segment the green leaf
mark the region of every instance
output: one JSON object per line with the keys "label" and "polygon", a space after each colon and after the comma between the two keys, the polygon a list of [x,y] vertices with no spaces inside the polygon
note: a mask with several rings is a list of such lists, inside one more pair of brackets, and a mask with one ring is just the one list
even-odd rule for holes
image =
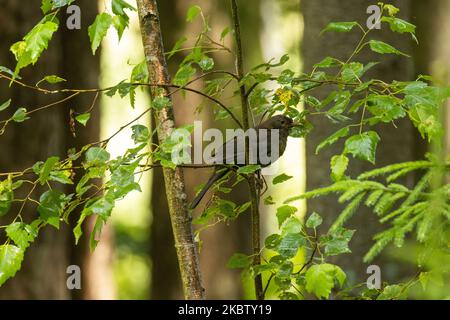
{"label": "green leaf", "polygon": [[129,20],[128,16],[124,15],[125,16],[120,15],[116,15],[112,17],[112,24],[113,26],[116,30],[118,35],[119,41],[120,41],[126,28],[127,28],[129,24]]}
{"label": "green leaf", "polygon": [[350,82],[359,80],[363,74],[364,70],[364,65],[358,62],[352,62],[343,66],[341,77],[346,82]]}
{"label": "green leaf", "polygon": [[143,125],[135,125],[133,126],[132,127],[132,139],[133,139],[135,144],[140,143],[146,142],[149,140],[150,136],[150,135],[149,131],[147,127]]}
{"label": "green leaf", "polygon": [[194,5],[190,7],[189,8],[187,12],[186,19],[187,22],[191,22],[201,13],[201,9],[198,5]]}
{"label": "green leaf", "polygon": [[317,146],[315,153],[318,154],[320,150],[327,146],[329,146],[335,143],[341,138],[348,136],[350,134],[350,130],[349,127],[344,127],[333,134],[326,139]]}
{"label": "green leaf", "polygon": [[400,9],[393,5],[389,4],[385,4],[381,3],[383,7],[383,10],[387,11],[390,17],[391,16],[395,16],[400,10]]}
{"label": "green leaf", "polygon": [[45,14],[51,10],[63,7],[68,5],[75,1],[76,0],[42,0],[41,11]]}
{"label": "green leaf", "polygon": [[288,217],[281,227],[281,232],[282,236],[284,236],[290,233],[294,233],[296,234],[301,232],[303,228],[301,222],[295,215],[291,215],[293,216]]}
{"label": "green leaf", "polygon": [[323,220],[321,216],[315,212],[313,212],[308,218],[306,222],[306,227],[315,229],[316,228],[322,224]]}
{"label": "green leaf", "polygon": [[130,78],[130,82],[148,83],[148,78],[149,77],[147,65],[145,60],[143,60],[143,61],[133,67]]}
{"label": "green leaf", "polygon": [[76,121],[83,125],[83,126],[87,126],[86,125],[90,118],[91,114],[89,113],[84,113],[79,115],[78,115],[75,117]]}
{"label": "green leaf", "polygon": [[292,178],[294,177],[292,176],[290,176],[283,173],[284,174],[281,174],[275,177],[272,181],[272,182],[274,185],[279,184],[291,179]]}
{"label": "green leaf", "polygon": [[51,84],[53,84],[68,81],[58,76],[54,75],[48,75],[50,76],[46,76],[40,81],[38,82],[45,81]]}
{"label": "green leaf", "polygon": [[16,222],[7,226],[6,231],[5,229],[7,235],[18,247],[22,249],[26,249],[29,245],[34,240],[37,235],[37,230],[31,225],[26,224],[22,222]]}
{"label": "green leaf", "polygon": [[389,24],[390,28],[393,32],[402,33],[400,34],[406,33],[410,33],[414,40],[417,42],[417,37],[416,39],[415,34],[416,26],[406,21],[399,18],[393,17],[382,17],[382,21],[386,22]]}
{"label": "green leaf", "polygon": [[321,237],[320,242],[325,248],[325,254],[329,256],[339,255],[345,253],[350,253],[351,251],[348,246],[349,242],[353,236],[355,230],[349,230],[341,227],[331,231],[325,236]]}
{"label": "green leaf", "polygon": [[334,58],[330,57],[326,57],[321,61],[320,62],[315,64],[314,67],[315,68],[326,68],[337,67],[341,65],[342,63],[338,60]]}
{"label": "green leaf", "polygon": [[[4,67],[5,66],[0,66],[0,72],[4,72],[8,74],[13,77],[14,77],[14,72],[8,68]],[[16,76],[17,79],[21,79],[21,77],[17,75]]]}
{"label": "green leaf", "polygon": [[338,181],[342,180],[343,177],[345,177],[345,173],[347,169],[349,161],[347,157],[344,155],[336,155],[332,157],[330,165],[331,169],[331,177],[333,181]]}
{"label": "green leaf", "polygon": [[127,15],[124,10],[124,9],[128,9],[132,11],[136,11],[136,9],[125,1],[123,0],[112,0],[112,4],[111,5],[113,13],[120,16],[125,16]]}
{"label": "green leaf", "polygon": [[47,21],[43,23],[40,23],[33,28],[24,38],[26,45],[26,52],[30,54],[30,57],[33,64],[37,61],[43,50],[47,48],[49,40],[52,38],[53,33],[57,31],[58,27],[58,24],[52,21]]}
{"label": "green leaf", "polygon": [[341,118],[341,114],[345,111],[350,101],[351,97],[351,93],[348,91],[342,91],[337,93],[334,100],[335,104],[330,110],[329,108],[327,115],[331,116],[335,118]]}
{"label": "green leaf", "polygon": [[70,196],[67,196],[63,193],[59,191],[55,190],[49,190],[41,195],[39,202],[38,211],[42,220],[58,229],[59,229],[59,225],[60,217],[65,206],[68,202],[70,200]]}
{"label": "green leaf", "polygon": [[324,298],[328,299],[332,289],[335,285],[335,281],[336,279],[341,287],[342,287],[345,281],[346,277],[345,273],[338,266],[330,264],[325,264],[312,265],[307,271],[305,275],[306,285],[306,290],[311,293],[315,294],[319,299]]}
{"label": "green leaf", "polygon": [[371,114],[375,116],[375,118],[370,120],[370,125],[376,124],[379,120],[385,123],[389,123],[396,119],[403,118],[406,114],[406,113],[401,104],[401,100],[392,96],[372,95],[368,99],[368,109]]}
{"label": "green leaf", "polygon": [[281,238],[279,234],[273,234],[269,236],[265,239],[265,247],[269,249],[275,249],[279,244],[281,240]]}
{"label": "green leaf", "polygon": [[108,30],[111,25],[112,21],[112,16],[107,13],[102,13],[98,15],[92,25],[88,27],[88,34],[90,39],[92,52],[94,55],[102,40],[106,35]]}
{"label": "green leaf", "polygon": [[276,215],[278,220],[278,226],[281,227],[284,221],[296,212],[297,212],[297,208],[292,206],[286,205],[284,205],[278,208],[277,207],[277,211]]}
{"label": "green leaf", "polygon": [[300,247],[301,247],[306,244],[306,239],[299,233],[288,233],[282,237],[278,246],[277,250],[281,256],[285,257],[290,258],[294,257],[297,253]]}
{"label": "green leaf", "polygon": [[53,170],[55,166],[59,161],[59,157],[51,157],[46,160],[39,172],[39,181],[41,185],[44,185],[49,179],[51,171]]}
{"label": "green leaf", "polygon": [[93,229],[90,235],[90,239],[89,243],[90,251],[93,252],[98,244],[102,229],[105,222],[99,215],[96,219]]}
{"label": "green leaf", "polygon": [[203,71],[210,71],[214,66],[214,60],[211,58],[207,56],[203,56],[201,60],[198,63],[198,64]]}
{"label": "green leaf", "polygon": [[261,166],[256,164],[251,164],[239,168],[237,171],[238,174],[250,174],[255,172],[261,169]]}
{"label": "green leaf", "polygon": [[408,115],[415,127],[416,126],[423,137],[427,136],[429,141],[442,135],[444,131],[439,119],[440,115],[439,116],[441,106],[450,96],[447,88],[428,87],[426,83],[422,82],[412,82],[404,88],[405,95],[404,102],[408,108]]}
{"label": "green leaf", "polygon": [[244,254],[239,253],[235,253],[229,260],[227,264],[228,269],[229,268],[236,269],[243,269],[247,268],[251,265],[252,261],[251,257],[248,256]]}
{"label": "green leaf", "polygon": [[177,41],[171,50],[167,53],[168,55],[167,59],[170,59],[173,55],[177,53],[182,46],[188,39],[186,36],[184,36],[178,40]]}
{"label": "green leaf", "polygon": [[12,118],[13,121],[18,122],[22,122],[28,119],[30,119],[31,118],[27,116],[27,109],[25,108],[19,108],[14,114]]}
{"label": "green leaf", "polygon": [[371,50],[377,53],[384,54],[391,54],[402,55],[408,57],[410,56],[404,53],[403,53],[392,46],[382,41],[374,40],[370,40],[369,43]]}
{"label": "green leaf", "polygon": [[182,86],[186,85],[194,74],[196,73],[196,69],[191,66],[190,64],[185,64],[179,68],[173,80],[174,85]]}
{"label": "green leaf", "polygon": [[173,106],[171,101],[168,97],[164,96],[158,96],[154,98],[152,102],[152,107],[156,108],[157,110],[161,110],[167,107]]}
{"label": "green leaf", "polygon": [[90,147],[86,153],[86,164],[90,166],[102,165],[106,163],[110,158],[110,154],[105,150],[103,148],[97,147]]}
{"label": "green leaf", "polygon": [[[290,69],[286,69],[281,72],[277,79],[278,83],[283,84],[291,84],[294,79],[295,73],[291,70]],[[263,90],[267,90],[265,89],[260,89]]]}
{"label": "green leaf", "polygon": [[225,27],[222,31],[220,35],[220,39],[222,42],[225,38],[232,30],[228,25],[227,27]]}
{"label": "green leaf", "polygon": [[13,245],[0,245],[0,287],[4,284],[6,280],[13,277],[20,268],[24,255],[23,250]]}
{"label": "green leaf", "polygon": [[91,203],[87,205],[86,206],[84,210],[90,214],[94,214],[100,216],[105,220],[109,217],[114,207],[115,202],[108,193],[106,196],[100,197],[98,199]]}
{"label": "green leaf", "polygon": [[377,300],[392,300],[405,298],[406,292],[403,292],[402,287],[399,285],[389,285],[384,288],[382,293],[377,297]]}
{"label": "green leaf", "polygon": [[14,54],[16,58],[17,62],[14,74],[17,76],[22,68],[26,67],[30,64],[35,64],[43,51],[48,48],[48,44],[52,37],[53,33],[57,31],[58,27],[58,23],[51,21],[45,21],[45,17],[42,22],[38,23],[23,39],[23,41],[19,41],[12,45],[10,49]]}
{"label": "green leaf", "polygon": [[375,157],[377,145],[380,140],[380,138],[377,133],[373,131],[369,131],[361,134],[355,135],[347,139],[345,144],[345,148],[344,152],[352,154],[355,158],[367,161],[373,164],[375,163]]}
{"label": "green leaf", "polygon": [[0,106],[0,111],[2,111],[6,109],[10,106],[11,100],[10,98],[9,100],[8,100],[2,104]]}
{"label": "green leaf", "polygon": [[268,197],[264,198],[264,205],[271,205],[275,204],[274,200],[273,200],[272,196],[266,196]]}
{"label": "green leaf", "polygon": [[14,197],[13,190],[12,179],[6,179],[8,180],[0,181],[0,217],[6,214],[9,210],[11,206],[12,201]]}
{"label": "green leaf", "polygon": [[43,14],[45,14],[51,10],[53,6],[53,0],[42,0],[41,11],[42,9]]}
{"label": "green leaf", "polygon": [[351,31],[354,27],[358,25],[358,23],[354,21],[352,22],[332,22],[327,25],[321,32],[321,34],[327,32],[331,31],[334,32],[347,32]]}

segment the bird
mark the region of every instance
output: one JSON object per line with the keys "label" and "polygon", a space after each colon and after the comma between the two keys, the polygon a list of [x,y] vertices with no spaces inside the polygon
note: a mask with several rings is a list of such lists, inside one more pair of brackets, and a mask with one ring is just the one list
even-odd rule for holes
{"label": "bird", "polygon": [[[256,135],[256,142],[249,137],[250,145],[250,164],[258,164],[262,167],[268,166],[276,161],[285,151],[290,129],[296,125],[290,117],[283,115],[276,115],[263,122],[254,128]],[[190,205],[190,209],[196,208],[208,190],[218,181],[230,172],[230,167],[224,167],[223,164],[229,164],[233,163],[239,166],[245,166],[245,148],[243,131],[233,138],[226,141],[208,161],[210,163],[219,164],[215,168],[214,172],[201,190],[196,196]]]}

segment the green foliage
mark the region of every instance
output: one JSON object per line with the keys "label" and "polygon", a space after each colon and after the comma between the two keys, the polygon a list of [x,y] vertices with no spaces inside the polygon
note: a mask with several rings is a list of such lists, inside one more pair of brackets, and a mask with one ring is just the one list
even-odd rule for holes
{"label": "green foliage", "polygon": [[322,30],[322,33],[331,31],[336,32],[350,32],[354,27],[358,25],[358,23],[353,21],[354,22],[332,22],[328,24],[326,28]]}
{"label": "green foliage", "polygon": [[279,184],[291,179],[292,178],[294,177],[292,176],[290,176],[283,173],[279,175],[274,178],[273,178],[272,182],[274,185]]}
{"label": "green foliage", "polygon": [[102,13],[96,16],[94,23],[88,28],[89,40],[90,38],[92,52],[94,55],[101,42],[106,35],[108,30],[112,23],[112,18],[110,14],[106,13]]}
{"label": "green foliage", "polygon": [[376,132],[372,131],[366,132],[361,134],[355,135],[346,140],[344,152],[352,154],[355,158],[368,161],[374,164],[375,163],[376,149],[377,145],[380,140],[380,138]]}
{"label": "green foliage", "polygon": [[84,126],[86,126],[86,125],[90,118],[91,114],[89,113],[82,113],[84,114],[77,115],[75,118],[75,120]]}
{"label": "green foliage", "polygon": [[25,35],[22,41],[17,42],[11,46],[10,50],[15,56],[17,62],[13,77],[17,77],[21,69],[31,64],[35,64],[42,53],[48,46],[48,44],[54,34],[57,30],[59,25],[58,22],[54,16],[46,16],[26,35]]}
{"label": "green foliage", "polygon": [[11,102],[11,99],[10,99],[6,101],[0,105],[0,111],[2,111],[6,109],[10,106]]}
{"label": "green foliage", "polygon": [[316,228],[322,224],[323,220],[321,216],[315,212],[313,212],[308,218],[306,221],[306,227],[315,229]]}
{"label": "green foliage", "polygon": [[[408,118],[423,137],[435,144],[442,138],[441,109],[450,96],[450,87],[435,87],[430,76],[421,76],[410,82],[393,81],[389,83],[367,77],[367,71],[378,66],[378,61],[358,62],[358,54],[364,49],[383,54],[409,56],[387,43],[369,38],[372,31],[355,22],[330,22],[322,32],[362,32],[361,40],[346,60],[327,56],[306,73],[297,73],[285,67],[290,57],[284,54],[279,60],[271,59],[251,68],[242,77],[230,72],[216,69],[214,58],[217,52],[236,54],[224,44],[226,37],[235,31],[230,27],[225,27],[216,41],[207,19],[198,5],[188,8],[186,22],[202,22],[202,30],[193,40],[183,36],[166,55],[168,59],[182,52],[182,58],[172,83],[165,86],[150,84],[147,60],[132,66],[130,77],[109,88],[99,89],[97,95],[128,97],[134,108],[137,88],[152,88],[154,98],[147,112],[173,108],[170,95],[178,91],[184,94],[199,79],[206,80],[201,95],[216,104],[212,108],[216,120],[227,120],[236,110],[225,107],[224,90],[232,85],[236,96],[243,89],[255,119],[281,113],[291,117],[296,124],[289,134],[294,137],[305,137],[314,129],[309,120],[311,116],[323,116],[337,126],[337,130],[316,147],[316,153],[331,145],[342,142],[342,150],[330,158],[330,185],[289,198],[279,207],[268,207],[277,218],[279,231],[265,238],[261,265],[254,265],[255,257],[239,253],[231,257],[227,267],[243,269],[251,276],[263,275],[271,284],[280,299],[301,299],[309,292],[319,299],[330,299],[332,290],[345,297],[346,275],[339,267],[330,263],[330,257],[351,253],[351,240],[356,230],[349,230],[344,227],[363,204],[371,209],[384,227],[374,238],[375,243],[363,260],[368,263],[391,244],[404,248],[406,236],[424,247],[417,263],[427,268],[416,280],[426,287],[432,280],[446,278],[449,269],[433,265],[422,257],[439,254],[440,261],[449,261],[448,248],[450,209],[449,196],[450,188],[445,179],[450,167],[449,161],[430,154],[426,160],[394,164],[364,172],[357,178],[348,176],[347,170],[353,161],[360,160],[375,164],[379,142],[378,125],[395,125],[396,121]],[[19,212],[12,212],[17,216],[5,227],[6,243],[0,246],[0,286],[19,269],[26,248],[35,240],[41,227],[48,225],[58,228],[61,222],[68,223],[70,214],[81,211],[74,230],[75,243],[79,241],[87,217],[92,216],[95,222],[90,238],[90,249],[95,249],[104,224],[108,221],[117,202],[133,191],[140,191],[137,175],[152,168],[154,164],[173,169],[185,162],[185,158],[173,159],[172,154],[190,147],[191,124],[180,128],[149,151],[148,147],[153,133],[146,126],[138,124],[139,117],[117,131],[129,128],[135,146],[113,159],[106,148],[115,135],[99,143],[87,145],[78,150],[71,150],[66,159],[61,155],[50,157],[19,173],[6,173],[0,181],[0,216],[10,215],[12,202],[34,202],[40,217],[33,221],[25,222]],[[36,63],[59,27],[56,15],[61,8],[70,4],[74,0],[43,0],[41,8],[45,16],[21,40],[10,47],[17,61],[14,72],[0,65],[0,73],[18,79],[22,68]],[[111,26],[115,29],[120,40],[129,24],[129,13],[137,10],[123,0],[111,0],[112,12],[101,12],[87,30],[94,55]],[[291,201],[337,194],[339,203],[347,203],[327,232],[321,230],[323,219],[319,213],[309,213],[304,223]],[[197,235],[211,224],[233,220],[249,210],[251,201],[240,204],[214,196],[209,206],[192,221],[198,226]],[[379,4],[383,10],[381,20],[393,32],[410,35],[415,41],[415,25],[396,17],[398,9],[390,4]],[[409,284],[384,285],[382,290],[363,291],[359,299],[400,299],[407,296]],[[219,194],[228,193],[235,184],[260,170],[260,165],[248,165],[237,168],[237,182],[230,187],[224,185],[232,176],[228,173],[215,187]],[[1,122],[0,136],[9,122],[24,122],[37,109],[30,107],[31,112],[19,106],[11,117]],[[35,85],[36,89],[49,93],[58,93],[38,87],[40,83],[57,84],[66,80],[55,75],[42,75],[42,80]],[[66,194],[59,190],[59,184],[72,184],[75,172],[80,175],[74,193]],[[405,184],[402,178],[412,173],[423,177],[413,186]],[[326,86],[332,90],[326,98],[315,96],[313,89]],[[86,127],[90,117],[90,111],[75,116],[75,121]],[[26,199],[15,199],[15,190],[32,186]],[[272,179],[273,186],[293,178],[286,173],[282,173]],[[31,195],[36,186],[43,189],[37,202]],[[13,103],[11,99],[0,104],[0,111],[6,110]],[[269,196],[264,199],[264,205],[272,206],[276,202]],[[196,110],[200,112],[208,104],[202,103]],[[78,159],[82,166],[74,166]]]}
{"label": "green foliage", "polygon": [[328,298],[331,293],[331,291],[335,286],[335,280],[342,287],[346,279],[346,275],[338,266],[330,264],[318,264],[309,268],[305,275],[306,285],[306,289],[307,291],[315,294],[318,298]]}
{"label": "green foliage", "polygon": [[370,49],[373,51],[377,53],[384,54],[390,54],[403,55],[408,57],[408,55],[396,49],[392,46],[384,42],[376,40],[371,40],[369,41]]}
{"label": "green foliage", "polygon": [[16,222],[9,225],[5,230],[8,237],[20,248],[24,250],[28,247],[30,243],[34,241],[38,234],[35,224],[28,225],[22,222]]}
{"label": "green foliage", "polygon": [[12,245],[4,244],[6,245],[0,245],[0,287],[7,280],[15,275],[18,270],[20,269],[24,254],[23,250],[16,246]]}
{"label": "green foliage", "polygon": [[27,109],[25,108],[18,108],[14,114],[13,113],[12,119],[13,121],[18,122],[22,122],[26,120],[30,119],[27,115]]}

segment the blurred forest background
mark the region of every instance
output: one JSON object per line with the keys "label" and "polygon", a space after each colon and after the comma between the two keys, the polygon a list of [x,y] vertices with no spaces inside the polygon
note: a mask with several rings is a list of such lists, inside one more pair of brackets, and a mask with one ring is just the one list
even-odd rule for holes
{"label": "blurred forest background", "polygon": [[[90,254],[85,236],[81,245],[75,246],[71,229],[58,230],[47,228],[27,252],[22,269],[0,289],[0,298],[46,299],[173,299],[182,297],[175,252],[164,190],[162,172],[156,169],[142,176],[141,182],[142,192],[132,194],[118,204],[95,252]],[[334,34],[319,36],[320,30],[330,21],[358,21],[365,26],[367,5],[378,1],[348,0],[251,0],[239,1],[243,34],[246,68],[289,53],[288,67],[293,70],[309,72],[313,64],[330,54],[340,58],[347,57],[359,39],[349,34],[344,40]],[[23,77],[35,82],[44,69],[47,74],[57,74],[70,81],[66,87],[108,87],[128,77],[133,65],[143,61],[143,51],[136,14],[131,15],[130,26],[119,43],[116,33],[110,30],[99,55],[92,56],[87,31],[99,9],[109,5],[109,1],[78,0],[82,15],[82,30],[63,29],[35,67],[23,71]],[[68,127],[70,109],[83,110],[88,109],[92,96],[79,96],[68,105],[32,118],[33,124],[23,127],[14,126],[0,138],[0,167],[5,170],[18,170],[54,154],[63,154],[68,148],[85,144],[108,136],[129,119],[135,118],[149,103],[147,92],[139,92],[134,110],[126,99],[103,97],[97,101],[101,106],[91,119],[86,130],[80,130],[74,138]],[[396,36],[382,29],[375,31],[379,38],[395,44],[398,49],[413,54],[413,60],[395,56],[383,57],[384,61],[370,76],[386,80],[413,80],[418,74],[429,73],[450,79],[450,0],[397,0],[389,2],[401,9],[401,17],[417,25],[419,47],[406,36]],[[217,225],[199,233],[202,244],[200,252],[201,265],[207,297],[218,299],[252,298],[251,280],[241,276],[239,271],[228,269],[225,264],[234,252],[250,252],[249,215],[243,215],[235,223]],[[315,130],[306,140],[290,139],[286,155],[280,160],[287,173],[295,177],[281,186],[268,190],[275,200],[279,194],[295,193],[325,185],[329,180],[329,158],[342,146],[336,145],[317,156],[314,152],[315,146],[336,130],[324,118],[313,123]],[[228,1],[212,0],[161,0],[159,6],[165,48],[168,52],[180,37],[198,34],[201,27],[200,21],[187,24],[186,11],[191,5],[198,4],[209,18],[213,33],[219,37],[221,31],[230,24],[230,10]],[[40,17],[39,0],[0,0],[0,65],[14,65],[14,58],[8,49],[11,44],[21,38]],[[394,126],[386,126],[379,135],[385,142],[380,148],[377,166],[422,158],[426,146],[411,124],[405,121]],[[353,283],[364,281],[367,267],[361,258],[371,245],[371,236],[381,228],[376,220],[370,220],[371,214],[356,215],[349,226],[359,230],[350,244],[353,254],[338,257],[334,262],[345,270]],[[204,104],[196,95],[177,96],[174,101],[175,115],[179,125],[191,123],[200,116],[193,111]],[[391,255],[384,255],[373,262],[380,265],[387,280],[400,280],[409,275],[410,265],[395,260]],[[318,211],[327,219],[323,227],[327,228],[338,212],[335,199],[331,197],[308,201],[308,212]],[[185,169],[188,196],[192,198],[197,185],[206,181],[209,170]],[[80,265],[83,277],[81,290],[66,290],[66,267],[72,264]],[[19,88],[14,90],[15,99],[25,105],[47,104],[48,97],[30,92],[24,95]],[[108,150],[113,157],[132,145],[127,133],[123,133]],[[265,236],[276,229],[275,212],[262,206]],[[205,107],[201,115],[204,125],[224,128],[232,124],[215,120],[215,114]],[[216,53],[213,60],[224,69],[234,69],[234,61],[222,53]],[[229,196],[239,203],[247,201],[246,185],[240,185]],[[175,73],[182,54],[169,60],[170,73]],[[351,175],[369,169],[367,164],[351,166]],[[367,62],[374,59],[371,53],[363,53],[360,60]],[[306,203],[296,202],[300,215],[305,213]],[[0,94],[7,90],[7,84],[1,83]]]}

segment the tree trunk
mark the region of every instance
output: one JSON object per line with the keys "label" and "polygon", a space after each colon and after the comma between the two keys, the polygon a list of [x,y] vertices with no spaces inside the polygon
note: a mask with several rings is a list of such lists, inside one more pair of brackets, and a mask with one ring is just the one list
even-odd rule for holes
{"label": "tree trunk", "polygon": [[[180,168],[173,170],[165,167],[163,170],[169,210],[175,242],[185,299],[200,299],[204,298],[204,290],[201,283],[201,278],[198,257],[197,246],[194,240],[191,222],[192,219],[187,209],[187,204],[183,172]],[[164,52],[157,5],[155,0],[139,0],[137,4],[142,37],[149,75],[150,83],[166,84],[170,83]],[[164,108],[164,109],[154,113],[159,142],[162,142],[169,137],[173,130],[175,122],[172,108]],[[154,87],[151,91],[152,98],[161,94],[157,91],[163,91],[164,96],[169,94],[168,90],[156,90]]]}
{"label": "tree trunk", "polygon": [[[319,37],[320,32],[329,22],[352,21],[358,21],[365,27],[368,16],[366,10],[369,4],[365,1],[353,0],[344,1],[306,0],[302,2],[305,25],[302,48],[304,59],[304,72],[310,72],[313,64],[317,63],[327,56],[331,56],[345,61],[350,55],[360,38],[358,31],[343,34],[326,33]],[[409,121],[405,120],[396,122],[397,129],[391,124],[378,125],[377,130],[381,138],[377,153],[377,167],[393,163],[418,159],[423,156],[423,143]],[[363,256],[373,244],[372,237],[381,227],[375,215],[362,206],[346,226],[357,230],[350,244],[351,254],[337,256],[334,261],[348,273],[351,282],[356,283],[364,282],[367,277],[366,270],[367,266],[361,261]],[[336,144],[321,151],[319,155],[315,155],[315,149],[319,143],[336,131],[338,127],[324,117],[315,117],[311,119],[315,129],[306,139],[306,154],[307,190],[330,185],[329,170],[329,163],[332,156],[338,154],[342,151],[342,144]],[[397,80],[413,80],[413,62],[404,57],[392,55],[376,55],[366,47],[355,59],[364,63],[381,60],[381,64],[374,67],[367,77],[376,78],[386,81]],[[324,216],[324,225],[321,231],[325,233],[343,207],[338,204],[336,197],[329,196],[308,200],[308,213],[317,212]],[[396,48],[405,52],[411,52],[413,42],[409,36],[393,34],[387,26],[383,25],[382,29],[372,31],[377,39],[393,44]],[[404,270],[392,261],[385,259],[377,259],[373,264],[378,264],[381,268],[383,280],[397,280],[404,275]],[[351,160],[348,173],[353,177],[366,170],[374,167],[362,161]],[[400,17],[408,19],[410,12],[410,0],[398,0],[391,3],[400,8]],[[329,88],[313,91],[322,100],[330,92]],[[409,185],[414,182],[408,181]],[[359,115],[354,119],[359,119]]]}
{"label": "tree trunk", "polygon": [[[200,252],[200,261],[206,294],[208,299],[238,299],[243,297],[243,291],[240,272],[226,267],[227,260],[236,252],[250,252],[250,245],[251,239],[248,230],[250,223],[249,215],[245,214],[236,221],[229,223],[221,223],[201,232],[202,246]],[[167,204],[167,200],[164,194],[152,192],[152,219],[151,242],[152,270],[152,299],[173,299],[180,298],[180,285],[177,277],[165,278],[159,276],[163,274],[179,274]],[[186,23],[185,19],[186,13],[189,7],[196,4],[200,6],[206,16],[210,17],[212,30],[210,34],[217,35],[230,23],[230,10],[228,2],[213,2],[206,0],[197,1],[173,0],[158,2],[160,13],[162,30],[166,51],[173,47],[176,41],[184,35],[200,34],[201,22]],[[212,104],[206,104],[201,115],[195,114],[195,109],[203,100],[197,96],[187,93],[185,97],[177,94],[174,98],[174,110],[177,126],[193,122],[195,120],[202,120],[204,131],[213,124],[213,116],[210,108]],[[259,18],[259,12],[254,8],[260,4],[258,0],[248,4],[242,3],[241,14],[245,17],[242,22],[245,38],[250,40],[244,43],[246,53],[254,59],[250,63],[260,63],[259,39],[251,36],[258,32]],[[206,181],[211,173],[211,169],[184,169],[188,199],[193,199],[196,186]],[[248,201],[248,187],[243,183],[234,188],[231,194],[227,195],[227,199],[241,204]],[[225,69],[233,69],[233,63],[231,56],[222,53],[212,54],[216,64]],[[164,184],[162,169],[152,170],[152,190],[160,190]],[[179,64],[184,57],[182,52],[168,60],[168,65],[171,75],[176,72]],[[201,214],[208,197],[207,195],[204,202],[194,211],[194,215]],[[192,86],[200,90],[205,85],[200,81]],[[223,93],[225,97],[232,92]],[[235,125],[229,122],[229,126]]]}
{"label": "tree trunk", "polygon": [[[450,1],[431,0],[426,2],[418,0],[412,0],[413,7],[412,14],[412,21],[417,27],[417,35],[420,45],[415,49],[416,74],[433,74],[448,84],[450,81],[450,44],[449,40],[450,28]],[[450,105],[447,101],[447,108],[444,108],[444,119],[446,131],[446,149],[445,154],[450,154],[450,113],[448,110]]]}
{"label": "tree trunk", "polygon": [[[95,221],[95,217],[91,216],[86,219],[87,223],[82,226],[84,235],[77,246],[72,247],[71,256],[71,263],[81,266],[82,290],[72,290],[72,299],[112,299],[116,298],[114,281],[112,271],[113,245],[113,236],[112,229],[110,224],[105,225],[102,231],[99,244],[94,252],[89,251],[89,237]],[[98,5],[96,1],[86,0],[79,0],[75,3],[81,8],[82,13],[81,30],[70,30],[63,25],[62,29],[63,35],[61,43],[62,49],[61,53],[64,58],[61,63],[61,73],[68,81],[65,86],[75,88],[95,88],[99,86],[100,64],[100,51],[92,55],[88,32],[88,26],[94,21],[98,11]],[[69,133],[66,149],[74,147],[79,150],[86,144],[100,140],[100,97],[96,99],[94,94],[81,94],[71,101],[69,107],[78,113],[83,113],[90,109],[95,99],[95,104],[91,112],[91,117],[85,128],[77,124],[76,137]],[[82,210],[77,210],[71,214],[71,226],[74,228]],[[74,238],[71,234],[70,243],[74,245]],[[75,180],[75,184],[82,177],[78,175]],[[66,113],[66,123],[69,123],[68,113]]]}
{"label": "tree trunk", "polygon": [[[70,254],[73,241],[69,237],[71,230],[63,225],[60,230],[48,226],[42,229],[37,240],[27,249],[21,269],[14,278],[7,281],[0,289],[0,299],[66,299],[71,297],[71,293],[66,286],[66,269],[70,262]],[[31,119],[23,123],[14,123],[8,126],[4,135],[0,136],[1,153],[0,160],[1,171],[22,170],[33,165],[37,161],[44,160],[50,156],[65,156],[66,138],[69,131],[65,119],[68,109],[63,106],[59,106],[45,112],[39,112],[32,115]],[[31,2],[26,5],[20,2],[10,0],[2,3],[0,38],[0,58],[1,64],[14,69],[15,63],[13,56],[9,50],[9,46],[24,36],[41,18],[40,3],[36,1]],[[60,38],[59,32],[54,37],[50,44],[49,49],[44,52],[35,66],[30,66],[23,70],[21,76],[29,83],[37,83],[44,75],[61,74],[60,68],[62,61]],[[2,80],[0,84],[0,96],[11,98],[12,102],[9,112],[13,112],[19,107],[35,108],[56,100],[56,96],[44,95],[35,91],[14,86],[10,88],[7,81]],[[25,221],[29,222],[37,217],[36,206],[32,205],[26,205],[22,215]],[[11,222],[12,218],[11,212],[2,219],[2,224]],[[33,197],[37,196],[45,190],[39,188]],[[12,212],[18,212],[18,207],[13,205]],[[22,198],[27,195],[23,193],[15,196]],[[2,117],[6,116],[4,111]]]}

